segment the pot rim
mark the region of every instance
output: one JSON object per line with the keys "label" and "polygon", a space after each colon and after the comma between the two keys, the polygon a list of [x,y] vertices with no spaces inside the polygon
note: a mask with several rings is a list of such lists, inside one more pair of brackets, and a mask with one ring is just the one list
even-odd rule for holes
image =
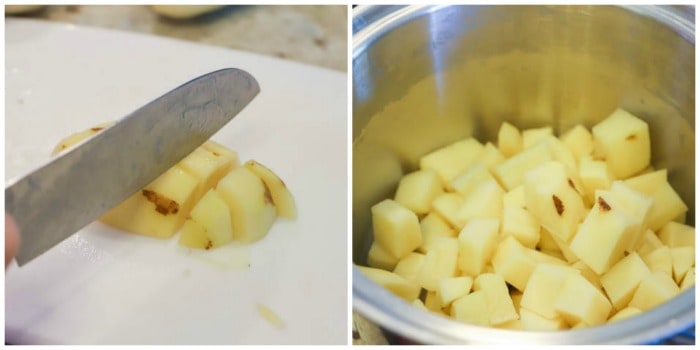
{"label": "pot rim", "polygon": [[[642,314],[610,324],[588,328],[554,332],[517,331],[471,325],[419,310],[370,280],[353,265],[353,308],[364,316],[389,330],[425,344],[504,343],[559,344],[588,344],[592,343],[635,344],[652,343],[672,336],[692,326],[695,320],[695,285],[667,302]],[[448,7],[443,5],[397,6],[370,5],[353,8],[353,60],[384,35],[407,22],[424,15]],[[639,15],[649,17],[669,27],[694,46],[695,40],[694,6],[648,6],[626,5],[620,7]]]}

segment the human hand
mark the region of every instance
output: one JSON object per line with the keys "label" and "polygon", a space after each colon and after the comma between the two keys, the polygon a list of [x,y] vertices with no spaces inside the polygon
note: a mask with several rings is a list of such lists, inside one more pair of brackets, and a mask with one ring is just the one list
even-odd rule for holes
{"label": "human hand", "polygon": [[6,214],[5,217],[5,254],[6,268],[13,259],[17,253],[19,247],[20,241],[19,230],[15,222],[10,215]]}

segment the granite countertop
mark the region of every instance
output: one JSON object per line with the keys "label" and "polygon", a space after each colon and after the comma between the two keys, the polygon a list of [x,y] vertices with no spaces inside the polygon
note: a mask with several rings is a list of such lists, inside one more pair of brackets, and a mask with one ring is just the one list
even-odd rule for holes
{"label": "granite countertop", "polygon": [[198,42],[268,55],[332,69],[347,72],[348,18],[348,6],[313,6],[309,5],[295,6],[264,6],[230,5],[214,12],[189,20],[177,20],[166,18],[155,13],[149,6],[141,5],[118,6],[104,5],[57,5],[46,7],[38,11],[21,15],[25,17],[139,32]]}

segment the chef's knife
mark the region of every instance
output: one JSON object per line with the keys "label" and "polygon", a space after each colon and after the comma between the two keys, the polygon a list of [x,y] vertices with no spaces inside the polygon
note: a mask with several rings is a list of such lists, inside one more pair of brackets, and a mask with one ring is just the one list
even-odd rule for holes
{"label": "chef's knife", "polygon": [[6,212],[13,216],[20,230],[21,244],[16,258],[19,265],[24,264],[51,248],[96,219],[151,182],[201,145],[242,110],[259,92],[258,82],[245,71],[231,68],[213,72],[194,79],[160,97],[130,114],[83,143],[8,186],[5,193]]}

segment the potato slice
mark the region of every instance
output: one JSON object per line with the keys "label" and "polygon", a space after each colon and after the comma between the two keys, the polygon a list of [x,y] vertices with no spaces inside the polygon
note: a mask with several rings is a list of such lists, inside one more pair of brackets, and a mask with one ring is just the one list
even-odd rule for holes
{"label": "potato slice", "polygon": [[101,123],[89,129],[79,132],[70,135],[59,141],[59,142],[54,149],[51,154],[53,156],[57,155],[69,149],[86,140],[105,129],[113,125],[115,123],[112,121]]}
{"label": "potato slice", "polygon": [[265,237],[272,225],[276,217],[276,210],[269,189],[262,180],[246,167],[239,167],[228,173],[218,184],[216,190],[229,207],[231,217],[234,240],[244,242],[253,242]]}
{"label": "potato slice", "polygon": [[296,219],[297,213],[295,202],[293,196],[284,182],[271,170],[255,160],[250,160],[245,163],[245,167],[252,171],[257,176],[262,180],[269,191],[271,196],[272,202],[276,208],[277,215],[287,219]]}
{"label": "potato slice", "polygon": [[215,190],[210,189],[194,207],[190,213],[190,217],[185,222],[178,243],[184,246],[200,249],[212,249],[227,244],[233,240],[233,235],[230,211],[223,199]]}
{"label": "potato slice", "polygon": [[160,15],[171,18],[181,20],[194,18],[217,10],[225,6],[220,5],[151,5],[153,10]]}

